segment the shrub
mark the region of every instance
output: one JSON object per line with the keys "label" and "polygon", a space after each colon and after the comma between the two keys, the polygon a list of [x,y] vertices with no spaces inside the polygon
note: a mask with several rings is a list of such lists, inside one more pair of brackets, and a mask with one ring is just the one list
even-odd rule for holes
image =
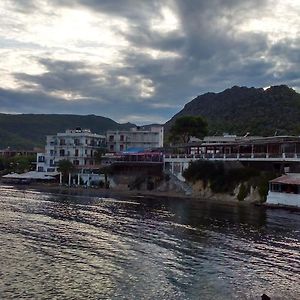
{"label": "shrub", "polygon": [[213,162],[205,160],[197,160],[199,161],[192,162],[189,167],[183,173],[183,175],[186,180],[194,183],[198,180],[202,180],[205,188],[210,181],[210,186],[213,192],[219,193],[226,192],[232,192],[238,183],[247,181],[251,178],[259,176],[260,172],[255,169],[247,167],[237,168],[233,168],[226,170],[225,166],[223,162]]}
{"label": "shrub", "polygon": [[105,182],[101,180],[99,182],[99,188],[104,188]]}
{"label": "shrub", "polygon": [[201,180],[204,182],[204,186],[206,186],[208,182],[212,179],[216,178],[219,174],[223,174],[224,172],[224,168],[223,163],[217,162],[212,162],[204,160],[197,160],[199,161],[192,162],[189,167],[183,173],[183,175],[187,181],[196,182],[197,180]]}
{"label": "shrub", "polygon": [[248,190],[245,184],[243,183],[241,183],[238,195],[237,194],[237,198],[239,201],[243,201],[246,197],[248,194]]}
{"label": "shrub", "polygon": [[261,202],[265,202],[266,201],[269,188],[269,181],[273,179],[278,176],[276,174],[272,172],[267,172],[269,173],[265,173],[260,177],[260,181],[258,184],[258,192],[261,198]]}

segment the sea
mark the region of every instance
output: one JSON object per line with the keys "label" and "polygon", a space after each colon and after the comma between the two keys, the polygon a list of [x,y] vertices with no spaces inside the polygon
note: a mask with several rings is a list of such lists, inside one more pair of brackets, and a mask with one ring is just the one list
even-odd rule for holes
{"label": "sea", "polygon": [[42,192],[28,188],[19,189],[12,186],[0,186],[0,299],[204,299],[260,299],[264,293],[272,299],[300,299],[300,212],[280,209],[272,209],[241,203],[218,202],[202,199],[187,199],[138,196],[104,197],[92,196],[60,195]]}

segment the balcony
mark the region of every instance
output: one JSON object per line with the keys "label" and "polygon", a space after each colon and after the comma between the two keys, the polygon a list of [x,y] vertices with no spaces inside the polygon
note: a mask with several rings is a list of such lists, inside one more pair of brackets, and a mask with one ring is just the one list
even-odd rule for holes
{"label": "balcony", "polygon": [[300,153],[231,153],[227,154],[223,153],[203,153],[201,154],[197,154],[193,155],[187,154],[165,154],[163,159],[167,162],[177,161],[180,162],[184,161],[188,162],[192,160],[203,159],[214,160],[245,161],[289,161],[300,162]]}

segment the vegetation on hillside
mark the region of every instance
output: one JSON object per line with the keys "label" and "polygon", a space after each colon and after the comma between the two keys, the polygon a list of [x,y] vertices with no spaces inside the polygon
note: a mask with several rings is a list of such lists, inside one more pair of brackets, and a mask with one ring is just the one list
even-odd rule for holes
{"label": "vegetation on hillside", "polygon": [[200,116],[183,116],[176,119],[174,124],[173,125],[170,130],[169,140],[173,142],[186,143],[188,143],[191,137],[203,138],[207,133],[207,124],[205,120]]}
{"label": "vegetation on hillside", "polygon": [[45,143],[46,135],[55,134],[59,132],[63,132],[67,129],[70,129],[78,127],[91,129],[92,132],[100,134],[105,134],[106,131],[110,129],[128,129],[135,125],[128,123],[124,124],[120,124],[108,118],[93,115],[83,116],[78,115],[40,114],[22,114],[18,115],[4,114],[0,114],[0,149],[8,147],[15,149],[31,149],[34,147],[44,147]]}
{"label": "vegetation on hillside", "polygon": [[218,93],[207,93],[197,97],[193,100],[185,105],[185,107],[169,121],[165,124],[165,128],[168,133],[177,118],[188,115],[197,116],[203,116],[208,123],[208,128],[209,134],[214,135],[221,134],[225,132],[239,135],[243,135],[248,132],[252,135],[260,135],[264,136],[271,135],[300,135],[300,95],[292,89],[284,85],[271,87],[265,90],[262,88],[233,87],[222,92]]}
{"label": "vegetation on hillside", "polygon": [[[166,134],[167,136],[176,119],[183,116],[202,116],[208,124],[208,134],[214,135],[226,132],[239,135],[243,135],[248,132],[252,135],[283,135],[287,134],[296,135],[300,135],[300,95],[290,88],[284,85],[271,87],[265,90],[261,88],[233,87],[222,92],[218,93],[207,93],[197,97],[189,103],[165,125]],[[78,115],[40,114],[22,114],[18,115],[4,114],[0,114],[0,149],[10,147],[13,149],[31,149],[34,147],[44,147],[46,135],[53,134],[64,131],[69,128],[81,127],[91,129],[93,132],[103,134],[109,129],[128,129],[134,125],[129,123],[123,124],[119,124],[108,118],[93,115],[83,116]]]}

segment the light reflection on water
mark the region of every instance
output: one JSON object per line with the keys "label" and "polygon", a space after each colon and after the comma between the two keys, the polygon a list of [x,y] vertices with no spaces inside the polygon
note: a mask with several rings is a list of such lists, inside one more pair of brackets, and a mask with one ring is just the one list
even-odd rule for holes
{"label": "light reflection on water", "polygon": [[266,293],[274,299],[300,299],[300,256],[300,213],[279,210],[266,210],[262,208],[181,200],[144,199],[140,198],[119,200],[114,199],[60,196],[29,191],[21,191],[11,188],[0,187],[1,196],[0,201],[0,299],[18,298],[27,299],[237,299],[260,299],[261,293]]}

